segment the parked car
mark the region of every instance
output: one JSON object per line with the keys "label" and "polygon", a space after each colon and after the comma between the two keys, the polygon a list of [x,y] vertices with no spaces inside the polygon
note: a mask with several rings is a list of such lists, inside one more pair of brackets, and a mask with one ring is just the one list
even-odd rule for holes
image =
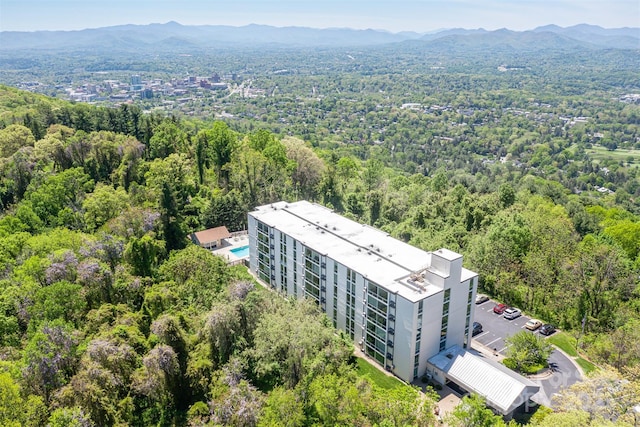
{"label": "parked car", "polygon": [[478,322],[473,322],[473,327],[472,336],[482,333],[483,329],[482,324]]}
{"label": "parked car", "polygon": [[542,322],[540,320],[536,319],[531,319],[525,324],[525,328],[530,330],[533,331],[534,331],[542,326]]}
{"label": "parked car", "polygon": [[493,312],[497,314],[503,314],[508,307],[506,304],[504,304],[500,303],[502,304],[498,304],[493,308]]}
{"label": "parked car", "polygon": [[485,295],[481,294],[477,294],[475,301],[475,304],[481,304],[489,300],[489,297]]}
{"label": "parked car", "polygon": [[556,330],[555,326],[551,324],[545,324],[539,328],[539,333],[543,335],[548,336],[554,333]]}
{"label": "parked car", "polygon": [[522,315],[521,310],[511,307],[504,310],[504,314],[503,315],[505,319],[512,320]]}

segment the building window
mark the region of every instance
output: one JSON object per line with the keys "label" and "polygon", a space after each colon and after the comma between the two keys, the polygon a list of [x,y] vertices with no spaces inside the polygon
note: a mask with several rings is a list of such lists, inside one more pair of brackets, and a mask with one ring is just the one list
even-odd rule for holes
{"label": "building window", "polygon": [[293,258],[295,264],[297,261],[297,242],[295,239],[293,242]]}
{"label": "building window", "polygon": [[278,288],[280,290],[286,292],[288,288],[288,270],[287,263],[288,265],[287,252],[287,239],[285,233],[280,233],[280,282]]}
{"label": "building window", "polygon": [[[355,304],[356,282],[356,272],[350,269],[347,269],[346,282],[346,326],[345,328],[351,339],[355,339]],[[384,362],[379,362],[382,364]]]}
{"label": "building window", "polygon": [[[394,317],[389,312],[389,306],[388,301],[389,295],[387,291],[376,284],[372,282],[367,282],[367,298],[365,303],[366,309],[366,353],[370,356],[377,360],[379,356],[386,355],[387,359],[392,359],[393,355],[392,353],[393,341],[391,346],[387,347],[387,333],[388,323],[393,321]],[[355,294],[355,286],[353,290]]]}
{"label": "building window", "polygon": [[320,296],[321,291],[320,264],[320,255],[316,252],[309,248],[305,248],[304,252],[305,256],[304,263],[305,270],[304,277],[304,286],[305,296],[312,298],[316,303],[320,304],[321,301]]}
{"label": "building window", "polygon": [[419,354],[416,353],[415,357],[414,355],[414,364],[413,375],[414,379],[418,377],[419,361]]}
{"label": "building window", "polygon": [[257,243],[256,247],[257,251],[257,273],[259,278],[266,283],[272,285],[271,274],[271,253],[270,248],[269,227],[265,224],[258,221],[257,232]]}
{"label": "building window", "polygon": [[448,319],[450,299],[450,295],[451,291],[450,289],[446,289],[444,293],[443,308],[443,313],[441,323],[441,334],[439,347],[439,351],[444,351],[446,348],[446,343],[448,328]]}

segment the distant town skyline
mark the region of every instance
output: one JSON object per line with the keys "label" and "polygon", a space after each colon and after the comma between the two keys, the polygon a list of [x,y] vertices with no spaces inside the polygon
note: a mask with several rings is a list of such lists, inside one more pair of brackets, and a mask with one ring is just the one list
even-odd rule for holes
{"label": "distant town skyline", "polygon": [[640,1],[636,0],[400,0],[396,1],[368,0],[288,0],[276,1],[254,0],[239,0],[224,2],[213,0],[0,0],[0,31],[77,30],[127,24],[145,24],[175,21],[185,25],[220,25],[241,26],[254,23],[281,27],[296,26],[319,28],[340,27],[358,29],[375,29],[396,32],[407,31],[426,32],[447,28],[469,28],[525,30],[549,24],[565,27],[584,23],[608,28],[640,27]]}

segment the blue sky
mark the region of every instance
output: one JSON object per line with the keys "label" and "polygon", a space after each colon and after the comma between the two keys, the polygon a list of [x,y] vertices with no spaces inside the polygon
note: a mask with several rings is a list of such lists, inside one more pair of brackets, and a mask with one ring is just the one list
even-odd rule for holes
{"label": "blue sky", "polygon": [[567,26],[584,23],[610,28],[630,26],[640,28],[640,0],[385,0],[283,0],[277,1],[255,0],[40,0],[0,0],[0,31],[74,30],[124,24],[144,24],[174,21],[187,25],[227,25],[238,26],[253,23],[280,26],[304,26],[318,28],[337,27],[386,29],[393,32],[404,31],[426,32],[438,29],[455,27],[472,28],[525,30],[548,24]]}

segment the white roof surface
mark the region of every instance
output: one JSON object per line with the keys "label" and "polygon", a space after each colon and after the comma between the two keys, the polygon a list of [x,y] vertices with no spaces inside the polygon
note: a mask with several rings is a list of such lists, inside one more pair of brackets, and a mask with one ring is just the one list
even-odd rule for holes
{"label": "white roof surface", "polygon": [[429,363],[445,373],[447,377],[468,391],[476,393],[486,398],[488,405],[499,410],[505,415],[522,404],[539,390],[540,386],[500,364],[465,350],[456,345],[441,352],[429,359]]}
{"label": "white roof surface", "polygon": [[[260,221],[291,236],[308,247],[335,260],[341,264],[369,278],[377,284],[412,301],[417,301],[442,290],[434,284],[403,281],[416,272],[422,271],[431,266],[431,252],[427,252],[400,241],[377,229],[356,222],[337,214],[325,207],[305,201],[301,201],[293,203],[281,202],[259,207],[250,214]],[[448,259],[457,259],[462,255],[443,249],[437,252]],[[478,274],[463,268],[462,280],[468,280]]]}

